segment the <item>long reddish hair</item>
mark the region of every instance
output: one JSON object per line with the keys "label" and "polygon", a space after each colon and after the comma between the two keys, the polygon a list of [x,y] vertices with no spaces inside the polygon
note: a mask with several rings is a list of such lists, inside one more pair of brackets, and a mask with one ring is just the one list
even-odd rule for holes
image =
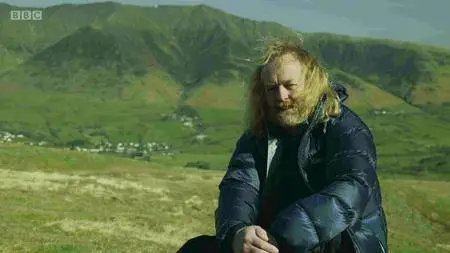
{"label": "long reddish hair", "polygon": [[329,79],[328,74],[315,58],[303,47],[303,42],[299,41],[295,42],[278,40],[273,40],[268,42],[262,59],[262,63],[258,65],[252,76],[249,88],[248,97],[248,102],[247,115],[249,128],[254,134],[260,136],[265,134],[266,128],[266,121],[267,103],[265,99],[265,94],[266,90],[262,78],[262,72],[265,65],[287,54],[292,54],[306,67],[305,80],[305,89],[307,96],[304,97],[302,106],[306,106],[307,114],[311,115],[319,102],[323,95],[326,95],[326,100],[322,115],[319,120],[322,122],[328,121],[330,117],[338,116],[341,112],[340,101],[337,93],[329,84]]}

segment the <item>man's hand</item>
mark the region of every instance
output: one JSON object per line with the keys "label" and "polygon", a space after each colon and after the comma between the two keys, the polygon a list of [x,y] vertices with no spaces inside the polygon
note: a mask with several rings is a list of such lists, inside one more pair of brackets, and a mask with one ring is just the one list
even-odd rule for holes
{"label": "man's hand", "polygon": [[233,239],[233,243],[232,247],[234,253],[278,253],[279,251],[276,246],[276,242],[273,239],[264,229],[259,226],[248,226],[241,230],[236,233]]}

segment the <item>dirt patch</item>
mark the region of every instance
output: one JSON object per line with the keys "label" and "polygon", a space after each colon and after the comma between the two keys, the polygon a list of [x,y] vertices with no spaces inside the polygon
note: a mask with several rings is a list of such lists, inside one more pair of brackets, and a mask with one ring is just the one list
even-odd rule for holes
{"label": "dirt patch", "polygon": [[131,237],[139,240],[155,242],[161,244],[169,245],[177,247],[184,242],[185,239],[189,232],[181,228],[167,225],[163,227],[163,231],[153,231],[146,228],[137,226],[129,221],[117,219],[117,220],[110,222],[104,222],[84,220],[80,220],[64,219],[64,220],[48,223],[45,225],[48,227],[56,226],[65,232],[74,233],[85,231],[93,231],[107,236],[124,237],[122,236]]}
{"label": "dirt patch", "polygon": [[199,196],[195,195],[192,196],[192,197],[184,201],[185,204],[189,206],[201,207],[203,203],[203,202]]}
{"label": "dirt patch", "polygon": [[17,92],[23,90],[23,87],[20,85],[15,84],[17,85],[10,84],[0,83],[0,92],[4,93],[11,92]]}
{"label": "dirt patch", "polygon": [[448,251],[450,252],[450,244],[437,244],[436,247],[438,249]]}
{"label": "dirt patch", "polygon": [[75,193],[82,194],[89,194],[97,197],[110,196],[114,196],[126,190],[130,190],[144,193],[148,193],[157,195],[161,198],[167,200],[166,196],[169,192],[169,190],[162,186],[152,182],[152,186],[145,185],[129,180],[103,177],[70,175],[59,173],[50,173],[38,171],[30,172],[8,170],[0,169],[0,189],[11,189],[56,191],[65,189],[69,189]]}

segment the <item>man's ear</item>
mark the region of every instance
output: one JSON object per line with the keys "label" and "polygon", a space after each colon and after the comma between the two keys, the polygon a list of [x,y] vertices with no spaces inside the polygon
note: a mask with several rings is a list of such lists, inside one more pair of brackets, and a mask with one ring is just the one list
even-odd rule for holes
{"label": "man's ear", "polygon": [[253,78],[253,80],[257,85],[261,85],[262,88],[264,85],[264,76],[263,78],[264,73],[265,65],[258,65],[256,69]]}

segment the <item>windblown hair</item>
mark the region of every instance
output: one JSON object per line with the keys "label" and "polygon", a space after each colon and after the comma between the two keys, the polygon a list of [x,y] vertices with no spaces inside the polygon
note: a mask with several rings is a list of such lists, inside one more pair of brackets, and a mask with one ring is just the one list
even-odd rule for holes
{"label": "windblown hair", "polygon": [[266,90],[262,78],[262,73],[264,66],[280,58],[280,57],[290,53],[294,55],[306,69],[305,78],[305,87],[304,91],[305,96],[302,97],[302,106],[305,106],[306,112],[310,117],[314,112],[314,110],[324,95],[327,96],[319,122],[326,122],[332,117],[338,116],[341,113],[340,100],[335,90],[330,86],[328,74],[315,58],[303,47],[303,41],[294,42],[278,40],[273,40],[268,43],[262,59],[262,64],[259,65],[254,72],[250,83],[248,96],[248,109],[247,114],[249,127],[253,134],[260,136],[265,134],[266,128],[266,120],[268,119],[267,110],[268,106],[265,97]]}

